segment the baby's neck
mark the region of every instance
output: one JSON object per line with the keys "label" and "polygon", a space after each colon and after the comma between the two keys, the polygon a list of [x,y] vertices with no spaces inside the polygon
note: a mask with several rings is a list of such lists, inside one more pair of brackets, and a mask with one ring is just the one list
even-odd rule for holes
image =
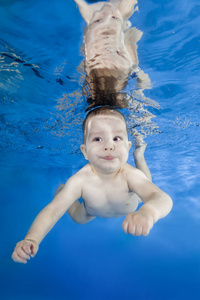
{"label": "baby's neck", "polygon": [[107,181],[115,179],[120,172],[121,170],[121,168],[118,169],[114,171],[108,171],[110,170],[104,171],[105,170],[100,170],[96,168],[90,163],[89,164],[93,173],[103,181]]}

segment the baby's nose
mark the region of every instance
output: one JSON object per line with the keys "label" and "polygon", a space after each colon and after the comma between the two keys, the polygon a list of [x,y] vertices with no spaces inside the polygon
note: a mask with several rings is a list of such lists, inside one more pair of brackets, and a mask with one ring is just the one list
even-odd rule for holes
{"label": "baby's nose", "polygon": [[111,150],[109,151],[114,150],[114,145],[112,143],[108,143],[104,146],[104,150]]}

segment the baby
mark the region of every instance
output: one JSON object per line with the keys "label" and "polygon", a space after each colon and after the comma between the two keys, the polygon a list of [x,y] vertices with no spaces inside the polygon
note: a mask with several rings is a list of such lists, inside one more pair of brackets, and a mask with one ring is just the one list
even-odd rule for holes
{"label": "baby", "polygon": [[124,107],[128,105],[124,102],[123,104],[123,94],[120,93],[126,85],[129,75],[132,74],[137,73],[137,79],[143,89],[142,82],[143,80],[149,83],[150,81],[149,77],[142,71],[138,69],[137,43],[140,39],[142,35],[142,32],[135,28],[130,28],[131,24],[128,19],[138,8],[134,6],[137,4],[137,0],[112,0],[109,2],[100,2],[88,5],[84,0],[73,0],[78,4],[80,12],[87,24],[84,36],[84,42],[85,66],[86,78],[84,88],[84,94],[88,97],[88,101],[94,101],[96,105],[114,105],[120,107]]}
{"label": "baby", "polygon": [[[104,106],[106,107],[97,108],[89,112],[83,124],[84,143],[80,146],[85,158],[90,162],[68,180],[65,185],[60,187],[55,197],[39,214],[34,221],[24,240],[18,242],[12,255],[13,260],[17,262],[25,263],[37,253],[40,243],[56,223],[67,211],[75,222],[82,224],[89,222],[96,217],[111,218],[125,216],[122,226],[125,233],[129,233],[133,235],[148,235],[154,224],[161,218],[165,217],[170,211],[172,207],[172,200],[168,195],[151,182],[151,176],[145,161],[144,156],[145,145],[137,149],[134,153],[136,168],[127,163],[128,156],[131,143],[128,139],[127,129],[124,117],[118,110]],[[136,211],[138,204],[141,200],[145,203]],[[82,203],[77,200],[80,198],[84,199]]]}

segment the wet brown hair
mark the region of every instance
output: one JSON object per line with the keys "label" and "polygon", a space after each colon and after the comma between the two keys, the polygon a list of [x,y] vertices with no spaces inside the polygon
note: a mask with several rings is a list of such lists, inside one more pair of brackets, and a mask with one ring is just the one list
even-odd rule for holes
{"label": "wet brown hair", "polygon": [[[83,132],[83,141],[85,145],[86,139],[86,131],[87,125],[90,119],[95,116],[100,115],[107,115],[119,117],[123,122],[124,120],[125,126],[126,124],[126,122],[124,117],[121,112],[114,108],[109,106],[101,106],[103,107],[99,107],[92,110],[87,114],[82,126]],[[126,130],[127,130],[127,126],[126,125]]]}

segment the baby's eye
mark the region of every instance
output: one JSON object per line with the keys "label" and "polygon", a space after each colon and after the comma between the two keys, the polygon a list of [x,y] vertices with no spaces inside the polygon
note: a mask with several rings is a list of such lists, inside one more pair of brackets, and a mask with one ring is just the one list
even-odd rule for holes
{"label": "baby's eye", "polygon": [[113,19],[119,19],[115,16],[112,16]]}
{"label": "baby's eye", "polygon": [[92,140],[96,142],[101,142],[102,140],[102,138],[98,137],[96,137]]}
{"label": "baby's eye", "polygon": [[121,137],[117,136],[116,137],[115,136],[113,140],[116,141],[121,141],[123,139]]}

